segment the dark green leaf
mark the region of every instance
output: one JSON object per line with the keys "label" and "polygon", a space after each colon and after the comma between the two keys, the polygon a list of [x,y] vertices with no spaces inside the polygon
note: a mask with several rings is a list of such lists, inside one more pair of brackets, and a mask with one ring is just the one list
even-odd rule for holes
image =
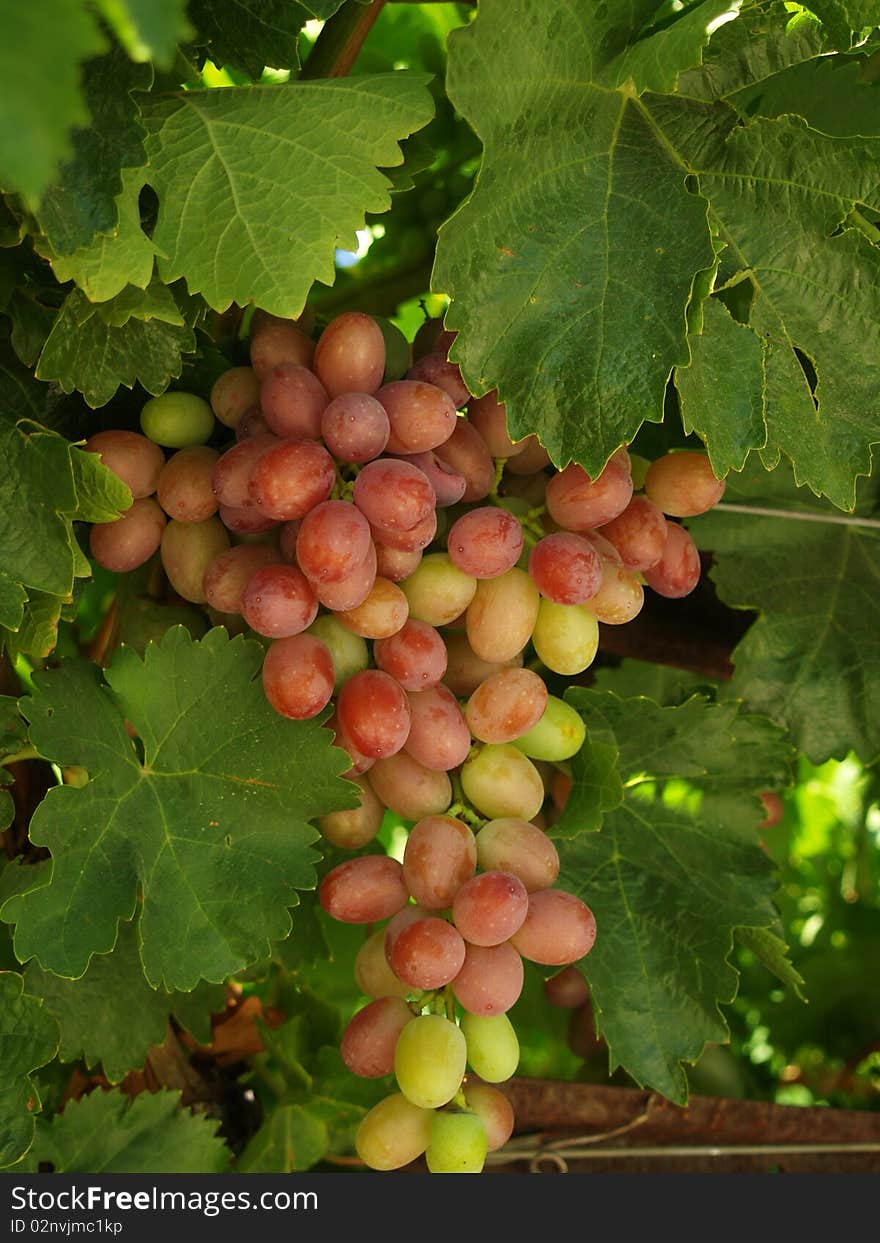
{"label": "dark green leaf", "polygon": [[112,29],[132,60],[141,62],[152,60],[159,68],[168,68],[173,61],[177,44],[191,36],[192,30],[186,18],[187,0],[97,0],[101,14]]}
{"label": "dark green leaf", "polygon": [[12,972],[0,972],[0,1128],[0,1166],[4,1167],[18,1161],[29,1149],[34,1136],[35,1122],[33,1115],[41,1109],[39,1096],[30,1076],[31,1072],[47,1063],[55,1056],[60,1035],[57,1023],[39,999],[23,993],[23,977]]}
{"label": "dark green leaf", "polygon": [[[192,0],[189,12],[199,32],[197,41],[212,61],[219,66],[231,65],[243,70],[254,80],[258,80],[265,65],[280,69],[298,68],[298,34],[303,25],[315,15],[311,10],[314,6],[297,3],[293,0]],[[340,6],[341,0],[318,7],[330,10],[320,15],[328,16]]]}

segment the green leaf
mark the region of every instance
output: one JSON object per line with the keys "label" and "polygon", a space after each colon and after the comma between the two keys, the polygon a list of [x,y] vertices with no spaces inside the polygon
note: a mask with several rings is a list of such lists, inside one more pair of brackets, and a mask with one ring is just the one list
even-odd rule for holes
{"label": "green leaf", "polygon": [[277,1104],[247,1145],[237,1162],[237,1170],[242,1173],[288,1173],[309,1169],[325,1156],[329,1148],[328,1125],[311,1104]]}
{"label": "green leaf", "polygon": [[622,700],[610,693],[572,688],[566,697],[583,715],[591,737],[614,738],[620,752],[619,772],[626,790],[622,804],[605,814],[601,832],[558,840],[561,887],[581,896],[597,916],[597,941],[580,966],[588,981],[599,1028],[609,1044],[611,1070],[620,1064],[632,1077],[682,1104],[688,1090],[681,1062],[694,1062],[707,1041],[724,1041],[729,1034],[718,1005],[735,997],[738,975],[729,962],[735,929],[775,926],[773,866],[758,846],[756,829],[764,814],[757,792],[786,783],[792,754],[780,731],[763,719],[745,716],[732,704],[719,706],[695,696],[679,707],[662,708],[645,699]]}
{"label": "green leaf", "polygon": [[[187,991],[201,979],[218,982],[268,954],[268,942],[286,937],[299,890],[314,887],[316,854],[309,846],[319,835],[306,821],[335,807],[352,806],[352,787],[337,776],[345,765],[316,721],[294,722],[278,716],[267,704],[258,674],[262,657],[261,645],[217,628],[196,643],[183,627],[174,627],[140,659],[128,649],[119,650],[103,686],[97,668],[72,661],[57,672],[35,674],[36,694],[24,704],[34,745],[49,759],[86,768],[92,778],[81,790],[66,786],[51,789],[31,821],[31,841],[50,847],[54,861],[51,884],[5,903],[2,918],[16,923],[16,951],[22,962],[35,955],[46,969],[74,978],[83,975],[93,954],[107,953],[115,945],[118,921],[137,916],[142,960],[149,984]],[[136,730],[144,756],[126,734],[126,721]]]}
{"label": "green leaf", "polygon": [[12,972],[0,972],[0,1111],[0,1166],[4,1167],[18,1161],[30,1148],[34,1136],[35,1122],[33,1115],[41,1109],[39,1095],[30,1076],[31,1072],[51,1061],[58,1047],[59,1033],[58,1025],[39,999],[23,993],[23,977]]}
{"label": "green leaf", "polygon": [[132,495],[130,489],[118,476],[103,466],[100,456],[71,445],[70,458],[73,473],[76,502],[69,516],[90,523],[101,523],[114,521],[132,505]]}
{"label": "green leaf", "polygon": [[[132,389],[137,382],[154,396],[164,392],[170,381],[181,374],[183,354],[195,351],[195,337],[191,328],[154,319],[131,318],[120,328],[107,323],[106,315],[113,316],[112,303],[98,304],[105,310],[100,314],[80,290],[75,289],[67,296],[41,354],[36,371],[37,379],[56,381],[65,392],[80,391],[89,406],[96,408],[108,403],[121,384]],[[124,291],[118,296],[125,299],[129,296]]]}
{"label": "green leaf", "polygon": [[624,790],[617,767],[619,754],[613,742],[603,741],[589,736],[571,761],[572,788],[562,815],[550,832],[553,837],[575,837],[582,832],[600,829],[605,813],[623,802]]}
{"label": "green leaf", "polygon": [[843,50],[849,49],[857,39],[861,31],[880,23],[880,4],[875,0],[809,0],[806,6],[819,18],[835,46]]}
{"label": "green leaf", "polygon": [[174,60],[177,44],[190,37],[192,29],[186,18],[186,0],[97,0],[100,12],[119,40],[132,60],[140,62],[152,61],[160,68],[169,68]]}
{"label": "green leaf", "polygon": [[0,458],[5,466],[0,478],[0,563],[8,576],[24,586],[60,596],[69,595],[73,585],[73,559],[70,546],[70,524],[62,515],[75,509],[76,496],[68,442],[48,432],[28,431],[0,415]]}
{"label": "green leaf", "polygon": [[36,298],[21,290],[16,290],[12,297],[8,310],[12,325],[10,336],[10,341],[19,359],[28,367],[33,367],[37,360],[54,321],[55,309],[45,305]]}
{"label": "green leaf", "polygon": [[157,279],[152,281],[146,288],[128,286],[114,298],[89,310],[88,315],[95,313],[110,327],[124,327],[133,317],[143,321],[157,320],[163,323],[179,326],[184,326],[184,318],[171,290]]}
{"label": "green leaf", "polygon": [[64,599],[59,596],[31,590],[21,620],[15,628],[15,633],[6,638],[6,648],[12,660],[20,653],[39,659],[45,659],[56,647]]}
{"label": "green leaf", "polygon": [[159,260],[160,275],[169,283],[181,277],[217,311],[252,301],[272,313],[289,317],[300,313],[314,279],[333,284],[335,248],[353,245],[355,231],[363,226],[365,212],[383,212],[390,206],[389,182],[377,169],[402,163],[399,141],[428,122],[433,108],[423,75],[400,73],[275,86],[188,92],[151,98],[144,106],[150,181],[161,200],[153,241],[167,257]]}
{"label": "green leaf", "polygon": [[89,244],[97,232],[113,232],[118,223],[117,197],[122,189],[121,168],[144,164],[144,132],[131,91],[148,89],[152,79],[151,67],[134,65],[120,49],[115,48],[106,55],[88,62],[84,72],[84,89],[90,116],[89,125],[73,131],[73,156],[63,164],[58,175],[41,199],[36,215],[40,229],[55,253],[70,254]]}
{"label": "green leaf", "polygon": [[711,697],[712,687],[706,685],[705,680],[699,675],[668,666],[627,658],[614,668],[607,667],[596,670],[593,686],[596,690],[611,691],[621,698],[640,697],[651,699],[663,706],[675,706],[689,698],[696,691]]}
{"label": "green leaf", "polygon": [[27,593],[20,584],[4,572],[0,571],[0,625],[11,630],[16,630],[21,626],[27,599]]}
{"label": "green leaf", "polygon": [[876,85],[861,81],[861,65],[846,57],[823,57],[796,65],[752,87],[737,93],[732,101],[737,108],[768,117],[777,117],[787,113],[802,116],[812,128],[834,136],[880,135],[880,90]]}
{"label": "green leaf", "polygon": [[26,1168],[35,1170],[40,1163],[50,1163],[56,1173],[173,1173],[220,1173],[228,1169],[231,1153],[217,1133],[218,1120],[197,1115],[182,1107],[179,1093],[163,1089],[155,1093],[142,1093],[132,1099],[117,1090],[105,1092],[98,1089],[79,1099],[68,1101],[63,1112],[55,1116],[50,1123],[41,1121]]}
{"label": "green leaf", "polygon": [[710,298],[703,305],[703,325],[701,334],[690,336],[691,365],[675,371],[682,422],[686,433],[696,432],[708,445],[710,461],[716,476],[723,477],[730,470],[741,470],[750,451],[764,447],[767,435],[764,419],[764,379],[762,341],[752,329],[736,321],[718,298]]}
{"label": "green leaf", "polygon": [[156,248],[141,228],[139,197],[144,184],[144,171],[140,169],[123,169],[121,174],[123,187],[116,200],[119,222],[113,232],[96,234],[90,243],[69,255],[57,255],[44,239],[37,239],[40,250],[50,261],[56,277],[61,284],[73,279],[92,302],[103,302],[113,298],[129,285],[146,288],[152,276]]}
{"label": "green leaf", "polygon": [[207,56],[218,66],[231,65],[241,69],[253,79],[258,80],[265,65],[280,69],[293,69],[299,67],[298,44],[299,31],[306,22],[316,15],[313,10],[317,7],[322,17],[330,16],[340,5],[342,0],[322,5],[304,5],[291,0],[194,0],[190,5],[190,15],[199,30],[198,45],[204,46]]}
{"label": "green leaf", "polygon": [[737,940],[754,954],[756,958],[790,990],[801,1000],[805,1000],[803,991],[804,979],[790,961],[788,956],[789,948],[784,940],[773,931],[762,928],[743,928],[736,930]]}
{"label": "green leaf", "polygon": [[484,142],[483,162],[472,197],[440,230],[432,287],[453,297],[444,322],[461,333],[451,351],[474,394],[498,387],[514,436],[536,432],[559,466],[574,458],[595,474],[621,442],[631,440],[643,420],[661,420],[667,379],[674,365],[687,363],[686,310],[696,274],[714,264],[704,202],[685,184],[687,171],[653,123],[650,100],[638,98],[640,88],[671,90],[679,71],[700,62],[711,24],[731,8],[722,2],[693,5],[664,29],[638,37],[658,9],[654,0],[638,0],[625,9],[579,0],[568,8],[565,38],[537,0],[484,0],[472,25],[449,36],[449,96]]}
{"label": "green leaf", "polygon": [[[755,609],[760,615],[733,651],[734,673],[729,693],[788,728],[797,747],[816,763],[854,751],[868,764],[880,756],[880,597],[876,589],[880,574],[880,542],[875,531],[835,520],[841,516],[792,483],[790,471],[782,467],[770,475],[756,467],[729,483],[724,502],[769,508],[780,516],[719,511],[688,523],[700,547],[713,549],[712,579],[722,600],[732,607]],[[786,517],[787,510],[830,518],[827,522]],[[868,506],[876,499],[877,484],[864,487]]]}
{"label": "green leaf", "polygon": [[40,5],[23,5],[14,0],[1,0],[0,21],[4,34],[0,57],[0,81],[4,82],[0,103],[0,182],[6,190],[19,192],[32,210],[54,176],[61,160],[71,151],[71,128],[87,124],[90,116],[81,89],[82,61],[104,50],[106,43],[91,13],[81,0],[41,0]]}
{"label": "green leaf", "polygon": [[198,1026],[200,1035],[210,1041],[209,1013],[223,1009],[224,993],[222,985],[200,985],[192,994],[168,992],[151,988],[145,979],[139,957],[135,925],[122,924],[114,952],[93,957],[84,976],[72,981],[43,970],[35,962],[28,965],[24,975],[29,993],[44,1000],[47,1010],[58,1019],[62,1034],[59,1056],[66,1063],[82,1058],[88,1070],[100,1064],[107,1081],[118,1084],[129,1071],[143,1066],[150,1047],[164,1041],[171,1013],[182,1020],[181,1010]]}

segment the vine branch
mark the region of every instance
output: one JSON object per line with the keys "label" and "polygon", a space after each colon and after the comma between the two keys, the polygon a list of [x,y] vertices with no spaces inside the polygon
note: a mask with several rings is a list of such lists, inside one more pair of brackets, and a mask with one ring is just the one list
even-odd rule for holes
{"label": "vine branch", "polygon": [[301,80],[325,79],[346,76],[353,66],[362,47],[386,0],[373,0],[366,5],[357,0],[348,0],[333,16],[326,21],[304,64],[299,76]]}

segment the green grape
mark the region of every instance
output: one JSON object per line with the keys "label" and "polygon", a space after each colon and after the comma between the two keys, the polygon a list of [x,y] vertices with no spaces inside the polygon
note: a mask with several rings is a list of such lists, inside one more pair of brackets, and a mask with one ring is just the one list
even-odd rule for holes
{"label": "green grape", "polygon": [[427,1109],[437,1108],[449,1102],[458,1090],[464,1075],[466,1060],[466,1041],[461,1029],[453,1022],[440,1015],[423,1015],[413,1019],[402,1031],[397,1042],[394,1065],[395,1075],[401,1091],[412,1104]]}
{"label": "green grape", "polygon": [[361,1122],[356,1134],[355,1145],[357,1153],[369,1168],[384,1171],[396,1169],[408,1164],[424,1152],[430,1140],[433,1115],[430,1110],[415,1106],[399,1092],[383,1099],[368,1112]]}
{"label": "green grape", "polygon": [[369,652],[367,643],[362,637],[351,632],[338,621],[334,615],[328,614],[318,617],[308,628],[308,633],[314,635],[326,645],[330,653],[334,671],[335,683],[334,689],[337,693],[342,685],[350,676],[367,668],[369,664]]}
{"label": "green grape", "polygon": [[180,448],[203,443],[209,439],[214,429],[215,419],[210,404],[198,395],[182,392],[169,392],[146,401],[141,412],[140,421],[143,432],[152,441],[168,448]]}
{"label": "green grape", "polygon": [[511,1022],[506,1013],[487,1017],[465,1012],[462,1018],[461,1029],[465,1036],[467,1047],[467,1061],[478,1076],[486,1082],[497,1083],[508,1079],[515,1073],[519,1060],[519,1043]]}
{"label": "green grape", "polygon": [[597,618],[583,605],[568,605],[558,604],[546,599],[541,599],[532,636],[532,641],[537,654],[546,667],[559,674],[570,676],[583,671],[593,662],[598,648],[599,632]]}
{"label": "green grape", "polygon": [[431,1173],[481,1173],[487,1152],[487,1135],[481,1119],[474,1113],[437,1111],[433,1116],[430,1129],[430,1141],[425,1153],[428,1168]]}
{"label": "green grape", "polygon": [[514,816],[530,821],[540,810],[544,800],[544,788],[540,775],[531,760],[512,744],[485,745],[462,765],[460,777],[463,790],[467,799],[477,810],[490,819]]}
{"label": "green grape", "polygon": [[412,365],[412,354],[410,344],[401,330],[389,319],[379,316],[372,317],[381,329],[385,343],[386,358],[383,385],[403,378]]}
{"label": "green grape", "polygon": [[530,730],[513,741],[514,745],[531,759],[547,761],[556,763],[569,758],[579,751],[586,735],[586,728],[582,719],[575,709],[561,699],[551,695],[540,719]]}
{"label": "green grape", "polygon": [[424,557],[412,574],[400,584],[409,603],[409,616],[433,626],[446,625],[457,618],[471,603],[477,588],[477,580],[459,570],[446,553],[432,553]]}

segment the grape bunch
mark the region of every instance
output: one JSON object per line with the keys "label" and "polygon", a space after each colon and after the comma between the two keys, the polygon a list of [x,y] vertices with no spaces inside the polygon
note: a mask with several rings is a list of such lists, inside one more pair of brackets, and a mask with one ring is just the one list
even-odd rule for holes
{"label": "grape bunch", "polygon": [[[571,677],[588,669],[597,652],[600,622],[620,626],[639,614],[647,588],[672,599],[688,595],[700,579],[699,555],[680,519],[707,511],[725,491],[703,453],[672,452],[650,463],[620,447],[595,479],[574,463],[557,472],[535,435],[513,442],[496,392],[474,399],[447,354],[456,335],[427,320],[411,346],[393,324],[354,311],[340,314],[314,339],[308,320],[289,321],[256,312],[250,329],[250,366],[234,366],[217,378],[209,399],[173,391],[145,403],[140,432],[102,431],[85,442],[131,489],[134,503],[119,520],[90,527],[92,558],[110,570],[127,573],[157,554],[172,592],[233,632],[251,631],[265,644],[262,681],[267,701],[283,717],[304,721],[324,712],[360,797],[357,808],[320,817],[319,830],[333,846],[358,851],[375,841],[387,809],[411,824],[402,862],[385,854],[362,854],[333,868],[320,883],[319,902],[331,918],[372,926],[354,965],[358,986],[368,1000],[343,1035],[342,1056],[353,1073],[372,1078],[395,1073],[398,1089],[366,1115],[356,1141],[363,1162],[376,1169],[395,1169],[423,1153],[432,1172],[479,1171],[488,1152],[506,1142],[514,1125],[509,1103],[495,1086],[516,1070],[519,1046],[507,1014],[523,987],[523,959],[572,971],[594,944],[593,913],[576,896],[554,887],[560,862],[546,829],[564,805],[571,785],[568,763],[585,741],[584,721],[568,703],[549,692],[542,672]],[[482,1083],[466,1080],[467,1064]]]}

